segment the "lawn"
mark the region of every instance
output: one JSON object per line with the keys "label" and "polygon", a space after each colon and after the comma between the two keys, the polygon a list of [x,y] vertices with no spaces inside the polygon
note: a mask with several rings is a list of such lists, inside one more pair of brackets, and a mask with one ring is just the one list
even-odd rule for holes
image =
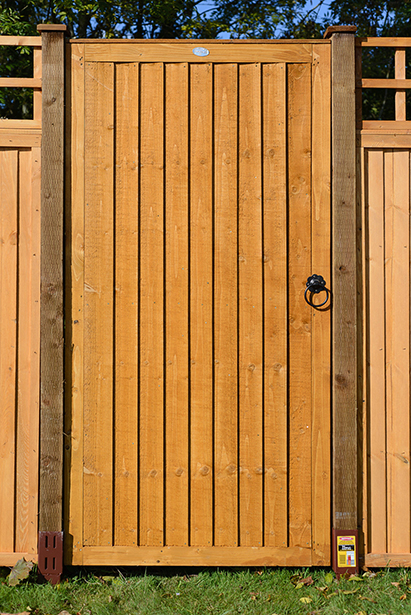
{"label": "lawn", "polygon": [[4,568],[0,588],[0,613],[26,613],[32,615],[105,615],[116,614],[127,615],[138,614],[215,615],[254,614],[258,615],[321,614],[395,615],[405,613],[411,614],[411,571],[404,569],[388,569],[363,572],[355,578],[337,580],[329,569],[163,569],[98,570],[71,569],[57,586],[37,583],[34,574],[14,587],[9,586]]}

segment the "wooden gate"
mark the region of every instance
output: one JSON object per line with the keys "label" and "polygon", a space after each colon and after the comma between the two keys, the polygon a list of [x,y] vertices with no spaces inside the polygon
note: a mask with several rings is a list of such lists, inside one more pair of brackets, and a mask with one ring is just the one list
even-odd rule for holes
{"label": "wooden gate", "polygon": [[304,302],[305,281],[314,272],[330,279],[330,41],[303,42],[73,41],[71,45],[71,154],[67,156],[71,201],[71,277],[67,289],[71,356],[67,362],[68,399],[66,434],[70,435],[66,450],[66,562],[75,564],[298,565],[330,564],[330,310],[315,311]]}

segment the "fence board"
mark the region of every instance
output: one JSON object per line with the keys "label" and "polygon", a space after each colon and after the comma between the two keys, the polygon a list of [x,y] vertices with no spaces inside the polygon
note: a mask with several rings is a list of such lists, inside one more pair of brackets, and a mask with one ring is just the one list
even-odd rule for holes
{"label": "fence board", "polygon": [[15,550],[35,554],[37,550],[38,480],[39,420],[39,398],[40,342],[40,160],[40,149],[34,147],[32,151],[24,150],[19,152],[19,255],[18,274],[19,278],[18,341],[18,384],[17,417],[16,480],[16,527]]}
{"label": "fence board", "polygon": [[289,394],[289,465],[289,545],[306,547],[311,545],[311,465],[304,461],[311,458],[311,441],[312,437],[311,414],[312,410],[311,395],[311,345],[312,311],[302,299],[305,290],[306,272],[311,270],[311,117],[309,106],[311,83],[311,67],[296,64],[288,66],[288,97],[289,105],[288,132],[289,224],[288,228],[289,238],[289,351],[290,355],[289,364],[290,375]]}
{"label": "fence board", "polygon": [[88,128],[85,134],[85,172],[88,179],[85,185],[85,203],[87,214],[85,218],[85,269],[84,284],[85,300],[84,313],[85,325],[84,360],[84,543],[90,545],[112,545],[113,506],[112,493],[113,433],[113,302],[114,298],[113,245],[113,177],[114,147],[113,140],[114,116],[114,64],[101,65],[89,63],[85,68],[85,121]]}
{"label": "fence board", "polygon": [[188,518],[189,494],[189,389],[188,385],[189,373],[189,323],[188,319],[189,297],[189,267],[188,168],[188,155],[189,65],[185,64],[167,64],[165,68],[165,96],[166,102],[165,125],[165,144],[166,184],[165,188],[166,208],[165,224],[166,242],[165,287],[166,307],[165,317],[166,345],[165,355],[166,369],[166,461],[165,528],[167,544],[178,546],[189,544],[189,522]]}
{"label": "fence board", "polygon": [[388,552],[403,553],[410,549],[410,524],[409,419],[408,412],[410,395],[409,386],[409,318],[404,318],[410,311],[409,292],[409,181],[403,181],[409,172],[409,151],[385,152],[386,162],[385,186],[386,190],[385,201],[386,239],[385,243],[386,281],[386,313],[387,325],[386,332],[387,428],[387,511],[390,521],[388,525],[387,546]]}
{"label": "fence board", "polygon": [[215,66],[214,72],[215,94],[215,217],[214,258],[215,276],[214,281],[215,357],[214,361],[215,395],[215,513],[215,546],[238,546],[238,444],[237,440],[238,418],[237,380],[238,376],[237,350],[237,154],[237,66],[233,64]]}
{"label": "fence board", "polygon": [[191,545],[213,545],[213,484],[214,480],[213,463],[213,207],[213,141],[212,137],[213,121],[213,69],[211,64],[193,64],[190,68],[190,212],[190,388],[191,420],[190,448],[191,480],[190,487],[191,507]]}
{"label": "fence board", "polygon": [[238,248],[239,270],[238,279],[239,331],[239,500],[240,544],[244,546],[259,546],[263,544],[263,362],[263,302],[262,235],[261,138],[261,68],[259,64],[248,64],[239,66],[239,157],[238,180]]}
{"label": "fence board", "polygon": [[372,528],[371,537],[371,547],[374,552],[386,552],[386,460],[385,407],[385,377],[380,376],[385,373],[385,295],[384,272],[385,251],[384,246],[384,153],[369,151],[368,156],[368,170],[373,170],[368,175],[368,196],[367,219],[369,230],[369,268],[368,275],[370,324],[374,334],[370,336],[369,353],[370,403],[373,411],[370,417],[371,477],[370,492],[371,496],[370,507]]}
{"label": "fence board", "polygon": [[263,210],[264,296],[264,456],[265,479],[264,488],[264,545],[275,547],[283,547],[288,544],[288,491],[287,487],[288,457],[288,446],[287,335],[288,324],[287,303],[287,154],[286,146],[287,94],[286,86],[287,72],[286,64],[264,64],[262,80],[263,102]]}
{"label": "fence board", "polygon": [[84,126],[85,122],[84,109],[84,55],[82,45],[73,45],[71,57],[71,104],[73,110],[71,120],[71,157],[67,156],[67,163],[70,170],[71,194],[70,210],[71,222],[71,285],[67,293],[71,300],[71,336],[72,345],[70,371],[71,390],[67,397],[66,418],[69,449],[66,445],[66,465],[71,497],[66,499],[67,518],[65,520],[65,533],[76,537],[66,558],[76,564],[81,562],[81,550],[83,543],[83,515],[76,514],[77,507],[83,508],[84,497],[83,480],[83,440],[84,350],[84,185]]}
{"label": "fence board", "polygon": [[117,545],[138,544],[138,374],[139,252],[139,230],[138,226],[139,208],[139,141],[139,89],[137,64],[119,64],[115,70],[115,108],[116,112],[115,169],[115,277],[114,281],[115,295],[115,320],[114,325],[115,349],[114,407],[115,459],[114,500],[114,540]]}
{"label": "fence board", "polygon": [[17,348],[17,277],[18,225],[18,152],[14,150],[0,150],[0,231],[1,235],[0,248],[0,276],[2,292],[0,296],[0,336],[1,342],[0,365],[0,388],[1,392],[0,421],[2,432],[0,455],[0,474],[2,478],[2,487],[0,495],[0,551],[14,552],[15,516],[15,393]]}
{"label": "fence board", "polygon": [[164,83],[163,64],[142,64],[140,71],[140,106],[141,110],[140,133],[140,293],[140,429],[139,456],[140,478],[140,528],[139,545],[164,545],[164,378],[164,290],[163,286],[164,240],[164,153],[163,118]]}

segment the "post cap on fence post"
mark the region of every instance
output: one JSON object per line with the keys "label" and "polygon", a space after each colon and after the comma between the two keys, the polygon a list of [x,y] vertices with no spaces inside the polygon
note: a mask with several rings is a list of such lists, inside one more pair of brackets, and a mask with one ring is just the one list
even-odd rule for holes
{"label": "post cap on fence post", "polygon": [[37,27],[37,31],[40,32],[55,31],[59,31],[66,32],[67,30],[67,26],[63,24],[38,24]]}
{"label": "post cap on fence post", "polygon": [[329,26],[325,32],[323,38],[327,39],[332,37],[331,36],[336,33],[355,34],[357,31],[357,26],[353,25],[337,25],[333,26]]}

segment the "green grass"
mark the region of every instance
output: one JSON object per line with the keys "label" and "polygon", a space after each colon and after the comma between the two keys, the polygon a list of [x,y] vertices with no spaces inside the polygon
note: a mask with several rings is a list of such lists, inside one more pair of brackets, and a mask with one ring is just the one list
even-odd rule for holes
{"label": "green grass", "polygon": [[[157,570],[152,569],[127,571],[96,571],[72,570],[59,585],[40,584],[30,579],[15,587],[10,587],[4,578],[0,585],[0,613],[15,613],[29,611],[36,615],[57,615],[63,611],[73,615],[147,614],[166,615],[215,615],[254,614],[258,615],[319,614],[353,614],[370,615],[411,613],[411,573],[404,569],[387,569],[374,573],[363,573],[356,579],[337,581],[329,569],[242,569],[168,570]],[[300,583],[299,579],[308,579],[308,585]]]}

